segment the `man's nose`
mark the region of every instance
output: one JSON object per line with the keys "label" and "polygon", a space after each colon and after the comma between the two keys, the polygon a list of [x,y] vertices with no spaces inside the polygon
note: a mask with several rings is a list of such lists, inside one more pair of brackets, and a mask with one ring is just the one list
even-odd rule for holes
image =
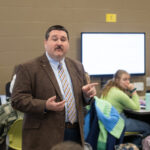
{"label": "man's nose", "polygon": [[57,44],[60,45],[62,44],[62,41],[61,40],[57,40]]}

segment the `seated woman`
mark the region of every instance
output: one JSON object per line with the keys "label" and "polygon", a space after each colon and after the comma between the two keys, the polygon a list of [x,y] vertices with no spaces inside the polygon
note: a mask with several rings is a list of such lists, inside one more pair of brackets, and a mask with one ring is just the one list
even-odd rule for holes
{"label": "seated woman", "polygon": [[[148,123],[138,120],[126,117],[122,110],[126,109],[138,110],[140,109],[139,98],[138,93],[137,95],[136,89],[132,83],[130,83],[130,77],[129,73],[124,70],[119,70],[114,74],[114,78],[108,81],[104,87],[102,91],[102,95],[101,98],[110,102],[118,111],[121,115],[125,121],[126,128],[125,131],[132,132],[138,132],[140,133],[145,137],[149,135],[150,135],[150,126]],[[129,91],[131,95],[130,96],[128,95]],[[135,144],[137,144],[136,142]]]}

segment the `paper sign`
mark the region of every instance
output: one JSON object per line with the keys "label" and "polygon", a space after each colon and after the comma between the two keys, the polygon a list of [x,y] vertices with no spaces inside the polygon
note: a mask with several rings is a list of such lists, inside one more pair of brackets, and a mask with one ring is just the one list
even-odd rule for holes
{"label": "paper sign", "polygon": [[146,86],[150,86],[150,77],[146,77]]}
{"label": "paper sign", "polygon": [[135,82],[134,85],[136,89],[137,87],[137,91],[143,91],[144,89],[144,83],[142,82]]}
{"label": "paper sign", "polygon": [[106,22],[117,22],[117,14],[106,14]]}

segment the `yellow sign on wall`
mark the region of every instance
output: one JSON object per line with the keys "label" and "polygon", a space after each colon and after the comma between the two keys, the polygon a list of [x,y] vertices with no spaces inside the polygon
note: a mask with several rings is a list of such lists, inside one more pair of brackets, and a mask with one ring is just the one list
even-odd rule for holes
{"label": "yellow sign on wall", "polygon": [[106,14],[106,22],[117,22],[117,14]]}

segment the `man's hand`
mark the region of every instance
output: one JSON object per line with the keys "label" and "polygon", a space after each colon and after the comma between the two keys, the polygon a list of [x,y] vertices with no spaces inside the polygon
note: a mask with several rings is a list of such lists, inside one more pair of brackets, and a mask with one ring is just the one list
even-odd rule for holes
{"label": "man's hand", "polygon": [[65,104],[65,100],[64,100],[60,102],[56,102],[55,99],[56,101],[56,96],[54,96],[50,98],[46,101],[46,108],[47,110],[58,111],[62,111],[64,108]]}
{"label": "man's hand", "polygon": [[99,84],[100,83],[91,83],[89,84],[88,84],[82,87],[82,90],[85,95],[87,98],[91,98],[95,96],[96,94],[96,90],[95,86]]}

